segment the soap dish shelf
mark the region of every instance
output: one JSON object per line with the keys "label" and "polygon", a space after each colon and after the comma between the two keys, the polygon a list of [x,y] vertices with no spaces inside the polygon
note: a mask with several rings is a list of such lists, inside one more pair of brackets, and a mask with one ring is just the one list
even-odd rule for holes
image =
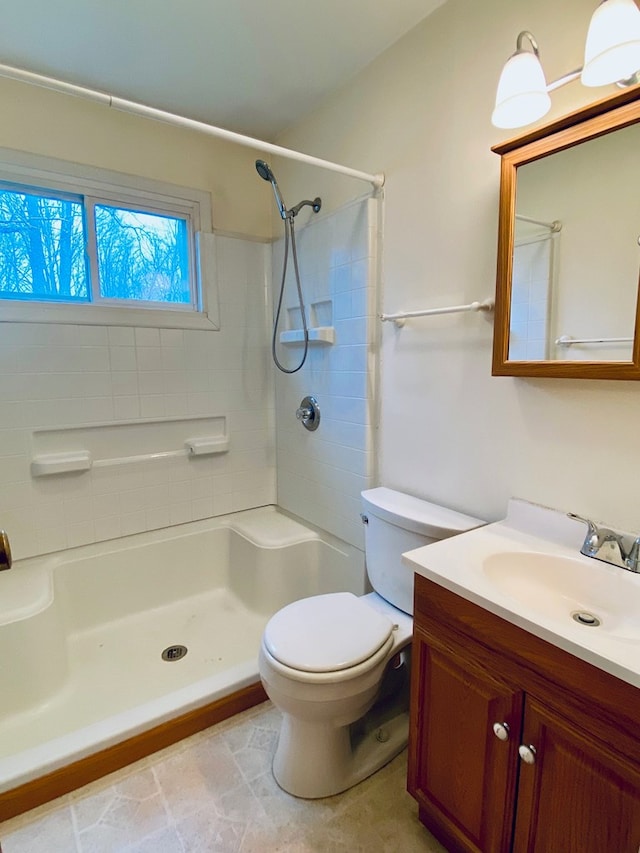
{"label": "soap dish shelf", "polygon": [[[309,344],[335,344],[335,327],[331,326],[322,326],[318,327],[308,328],[308,338]],[[304,343],[304,329],[295,329],[280,332],[280,343],[287,345],[291,345],[300,343]]]}

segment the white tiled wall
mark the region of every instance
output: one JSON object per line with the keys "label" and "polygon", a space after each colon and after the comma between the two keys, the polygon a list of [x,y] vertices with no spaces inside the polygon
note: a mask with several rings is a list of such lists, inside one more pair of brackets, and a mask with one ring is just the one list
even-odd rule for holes
{"label": "white tiled wall", "polygon": [[[272,255],[268,245],[226,237],[216,237],[221,324],[220,332],[166,329],[77,325],[0,323],[0,527],[8,531],[16,559],[274,502],[353,544],[362,548],[359,493],[375,481],[373,437],[375,418],[378,202],[365,198],[329,215],[316,217],[298,233],[299,260],[312,324],[334,326],[337,341],[332,345],[312,345],[305,368],[290,377],[279,374],[274,395],[267,288]],[[87,472],[33,479],[30,472],[34,431],[123,422],[146,422],[150,431],[158,420],[225,415],[230,441],[229,453],[197,459],[178,456],[94,468]],[[323,416],[319,430],[309,434],[295,419],[295,409],[306,394],[317,396]],[[283,328],[296,323],[289,281]],[[275,288],[279,283],[282,243],[273,246]],[[301,349],[299,345],[280,350],[282,360],[297,361]],[[276,410],[277,419],[278,493],[276,497]]]}
{"label": "white tiled wall", "polygon": [[[274,502],[275,482],[273,384],[268,355],[266,275],[269,248],[262,243],[221,237],[216,239],[221,321],[220,332],[145,328],[0,323],[0,527],[8,531],[15,557],[24,557]],[[183,456],[92,469],[88,472],[34,479],[30,475],[33,430],[95,424],[212,415],[226,415],[231,450],[223,455],[190,460]]]}
{"label": "white tiled wall", "polygon": [[[373,439],[376,422],[376,363],[378,324],[376,317],[378,236],[378,200],[364,199],[350,204],[330,215],[313,218],[298,235],[299,260],[304,293],[313,326],[314,315],[320,313],[319,324],[335,326],[335,344],[311,344],[305,366],[291,376],[277,372],[276,379],[278,486],[278,504],[358,547],[364,547],[360,517],[360,491],[373,485],[376,472]],[[306,394],[316,397],[322,413],[318,430],[310,433],[296,420],[295,411]],[[298,363],[303,350],[302,343],[287,347],[279,346],[280,359],[290,368]],[[274,248],[273,282],[275,303],[281,275],[283,246],[281,240]],[[290,309],[297,304],[291,279],[285,292],[285,306]],[[285,321],[295,312],[287,311]]]}

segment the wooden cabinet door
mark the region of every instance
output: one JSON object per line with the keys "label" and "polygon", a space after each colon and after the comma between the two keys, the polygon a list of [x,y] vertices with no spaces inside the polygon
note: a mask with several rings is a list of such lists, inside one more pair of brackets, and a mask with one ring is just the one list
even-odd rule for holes
{"label": "wooden cabinet door", "polygon": [[[522,716],[523,693],[501,681],[478,664],[470,663],[463,647],[455,651],[428,641],[418,631],[414,634],[412,707],[409,754],[409,790],[419,803],[421,819],[449,850],[473,853],[507,853],[511,848],[516,782],[518,767],[517,753]],[[511,733],[507,741],[500,741],[493,732],[493,724],[507,722]],[[496,669],[498,673],[500,658],[496,655]]]}
{"label": "wooden cabinet door", "polygon": [[523,726],[523,744],[535,746],[535,764],[520,764],[514,846],[514,853],[628,853],[640,853],[640,768],[574,727],[570,720],[555,713],[534,699],[527,698]]}

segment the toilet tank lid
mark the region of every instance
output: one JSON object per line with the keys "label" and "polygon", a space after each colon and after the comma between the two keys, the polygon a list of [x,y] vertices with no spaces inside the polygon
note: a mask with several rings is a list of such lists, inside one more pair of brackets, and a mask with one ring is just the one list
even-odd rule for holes
{"label": "toilet tank lid", "polygon": [[362,491],[361,494],[364,511],[407,530],[432,538],[445,538],[484,525],[485,521],[397,491],[386,487],[378,487],[373,489]]}

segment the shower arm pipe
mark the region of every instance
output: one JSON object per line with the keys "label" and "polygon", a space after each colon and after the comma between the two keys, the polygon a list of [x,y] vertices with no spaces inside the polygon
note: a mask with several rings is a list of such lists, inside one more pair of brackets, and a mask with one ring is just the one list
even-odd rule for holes
{"label": "shower arm pipe", "polygon": [[384,185],[385,177],[383,173],[371,174],[251,137],[136,102],[128,100],[109,94],[4,64],[0,64],[0,77],[3,77],[93,101],[114,109],[203,133],[264,152],[328,170],[371,183],[376,190]]}
{"label": "shower arm pipe", "polygon": [[400,312],[392,314],[380,314],[379,317],[382,322],[393,321],[398,328],[402,327],[406,319],[427,316],[466,312],[491,312],[494,307],[494,302],[493,298],[488,298],[482,301],[475,301],[468,304],[451,306],[407,312]]}

